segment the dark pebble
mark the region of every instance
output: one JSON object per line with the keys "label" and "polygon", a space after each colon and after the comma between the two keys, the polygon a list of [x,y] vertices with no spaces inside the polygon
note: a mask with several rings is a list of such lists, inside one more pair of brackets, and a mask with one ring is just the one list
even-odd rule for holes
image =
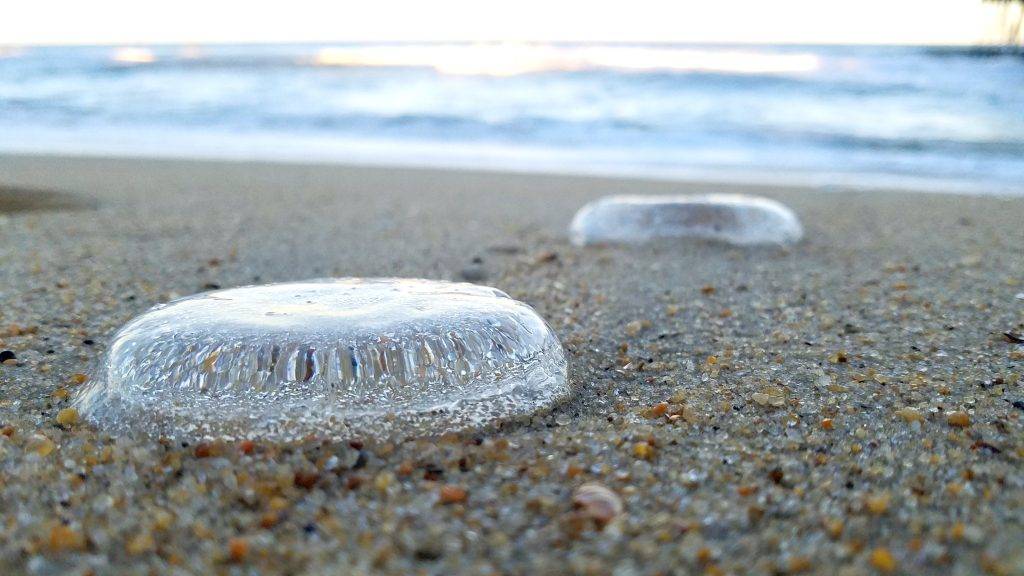
{"label": "dark pebble", "polygon": [[480,281],[486,279],[487,273],[483,266],[478,264],[473,264],[462,269],[461,274],[462,279],[473,282],[474,281]]}
{"label": "dark pebble", "polygon": [[517,246],[511,245],[495,245],[487,248],[487,251],[492,253],[509,255],[518,254],[522,252],[522,248]]}
{"label": "dark pebble", "polygon": [[439,466],[435,464],[431,463],[424,466],[424,479],[434,481],[440,480],[444,474],[444,470]]}
{"label": "dark pebble", "polygon": [[14,352],[9,350],[0,351],[0,363],[12,359],[16,359],[16,356]]}
{"label": "dark pebble", "polygon": [[438,559],[442,556],[442,552],[438,547],[430,546],[427,546],[416,549],[415,553],[416,559],[426,561],[433,561]]}
{"label": "dark pebble", "polygon": [[366,466],[368,458],[366,453],[364,450],[360,450],[356,460],[351,469],[360,469]]}

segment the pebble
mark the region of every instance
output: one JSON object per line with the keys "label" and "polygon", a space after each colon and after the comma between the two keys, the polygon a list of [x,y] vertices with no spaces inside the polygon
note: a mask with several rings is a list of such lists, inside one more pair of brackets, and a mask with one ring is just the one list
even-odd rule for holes
{"label": "pebble", "polygon": [[638,320],[634,320],[626,324],[625,329],[625,333],[629,336],[636,336],[644,329],[645,325],[643,321]]}
{"label": "pebble", "polygon": [[782,407],[785,403],[785,398],[783,392],[780,390],[770,390],[766,392],[756,392],[751,395],[752,401],[761,406]]}
{"label": "pebble", "polygon": [[654,458],[655,450],[648,442],[640,442],[633,445],[632,452],[635,457],[645,460],[649,460]]}
{"label": "pebble", "polygon": [[896,560],[888,548],[880,547],[872,550],[870,554],[870,562],[873,567],[880,572],[886,574],[892,573],[896,571],[898,566]]}
{"label": "pebble", "polygon": [[76,408],[64,408],[59,411],[56,418],[57,423],[63,426],[68,426],[76,424],[79,419],[79,414]]}
{"label": "pebble", "polygon": [[85,536],[77,530],[65,525],[59,524],[52,527],[49,533],[48,542],[50,550],[56,552],[82,551],[86,549],[87,544]]}
{"label": "pebble", "polygon": [[965,412],[961,412],[951,412],[946,415],[946,421],[949,426],[963,428],[971,425],[970,416]]}
{"label": "pebble", "polygon": [[228,540],[228,556],[231,561],[236,563],[244,561],[248,557],[250,545],[248,541],[244,538],[235,537]]}
{"label": "pebble", "polygon": [[320,479],[320,474],[312,471],[299,471],[294,474],[293,481],[295,486],[309,490],[313,488]]}
{"label": "pebble", "polygon": [[460,272],[461,279],[471,282],[477,282],[485,280],[488,276],[486,268],[481,264],[473,264],[463,268]]}
{"label": "pebble", "polygon": [[924,421],[924,415],[919,411],[913,408],[903,408],[896,411],[897,416],[909,423]]}
{"label": "pebble", "polygon": [[132,555],[138,555],[151,552],[156,548],[156,543],[152,534],[148,531],[144,531],[130,538],[126,546],[126,551]]}
{"label": "pebble", "polygon": [[880,493],[867,496],[865,500],[865,507],[871,514],[878,515],[886,513],[889,508],[891,500],[891,495],[887,493]]}
{"label": "pebble", "polygon": [[49,456],[56,448],[56,444],[48,437],[42,434],[36,433],[30,436],[26,444],[26,449],[43,457]]}
{"label": "pebble", "polygon": [[468,493],[464,488],[453,485],[445,485],[440,488],[439,495],[439,502],[442,504],[449,504],[464,503],[468,497]]}

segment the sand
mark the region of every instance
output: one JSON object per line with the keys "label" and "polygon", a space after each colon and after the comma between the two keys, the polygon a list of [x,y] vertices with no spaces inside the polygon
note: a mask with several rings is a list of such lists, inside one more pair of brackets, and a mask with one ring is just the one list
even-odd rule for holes
{"label": "sand", "polygon": [[[771,573],[1024,574],[1024,422],[1024,346],[1013,341],[1024,325],[1024,199],[710,185],[592,178],[329,166],[0,156],[0,267],[0,347],[17,355],[0,367],[0,573],[128,573],[396,573],[592,574]],[[466,277],[500,288],[534,306],[551,324],[568,350],[573,399],[533,419],[440,438],[365,438],[346,444],[203,443],[184,446],[144,436],[110,438],[63,409],[116,327],[154,304],[208,288],[330,276]],[[791,205],[806,226],[806,241],[792,248],[739,248],[704,242],[675,242],[642,247],[582,248],[570,246],[564,231],[577,207],[609,193],[672,193],[741,190],[763,194]],[[59,192],[33,211],[1,201],[15,188]]]}

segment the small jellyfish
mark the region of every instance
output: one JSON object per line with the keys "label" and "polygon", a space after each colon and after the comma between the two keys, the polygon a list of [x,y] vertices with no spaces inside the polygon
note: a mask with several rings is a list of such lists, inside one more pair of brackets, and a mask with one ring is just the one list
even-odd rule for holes
{"label": "small jellyfish", "polygon": [[570,226],[570,235],[573,243],[579,246],[608,243],[643,243],[659,239],[694,238],[720,241],[735,245],[788,244],[797,242],[802,238],[803,230],[798,218],[789,208],[773,200],[760,197],[726,194],[687,196],[644,196],[628,195],[607,197],[587,204],[577,212]]}
{"label": "small jellyfish", "polygon": [[310,437],[342,439],[360,435],[435,434],[533,413],[567,396],[566,359],[559,341],[544,320],[530,307],[493,288],[469,284],[409,279],[331,279],[227,289],[200,294],[157,306],[129,322],[115,334],[94,378],[77,394],[74,403],[85,418],[113,434],[149,433],[178,439],[253,438],[287,441]]}

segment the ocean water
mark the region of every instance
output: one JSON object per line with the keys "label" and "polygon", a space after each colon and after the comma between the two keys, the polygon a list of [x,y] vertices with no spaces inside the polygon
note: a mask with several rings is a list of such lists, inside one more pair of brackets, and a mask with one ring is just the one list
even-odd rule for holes
{"label": "ocean water", "polygon": [[470,44],[362,44],[358,45],[79,47],[0,49],[0,151],[348,162],[424,166],[467,167],[737,181],[809,184],[823,187],[868,186],[990,193],[1024,194],[1024,55],[972,48],[668,45]]}

